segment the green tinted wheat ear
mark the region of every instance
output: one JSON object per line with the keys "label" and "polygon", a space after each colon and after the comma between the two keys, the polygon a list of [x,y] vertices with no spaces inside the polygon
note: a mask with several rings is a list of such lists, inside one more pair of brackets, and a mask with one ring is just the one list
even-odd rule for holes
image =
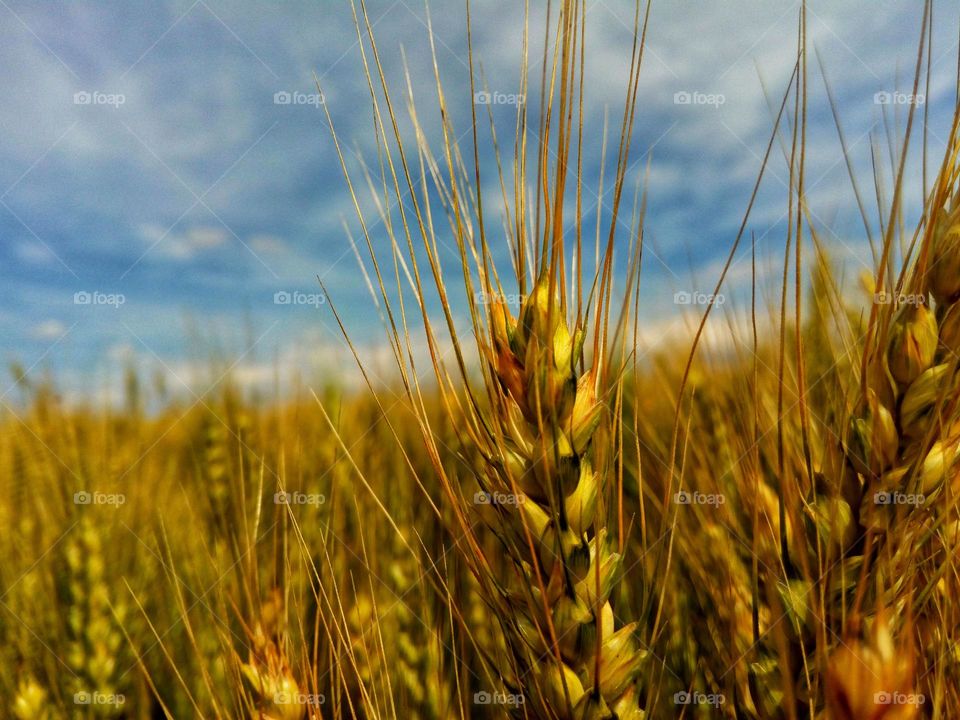
{"label": "green tinted wheat ear", "polygon": [[230,488],[230,470],[229,445],[226,427],[214,417],[204,418],[203,430],[202,469],[203,490],[209,505],[209,511],[214,519],[213,526],[222,525],[230,510],[228,499]]}
{"label": "green tinted wheat ear", "polygon": [[375,583],[376,593],[360,592],[346,617],[360,682],[368,689],[367,697],[372,697],[389,706],[391,697],[398,710],[403,707],[403,717],[413,720],[445,720],[455,710],[454,689],[442,662],[444,648],[438,628],[439,622],[423,593],[417,562],[397,535],[393,535],[391,560],[384,577]]}
{"label": "green tinted wheat ear", "polygon": [[120,625],[125,615],[123,603],[111,597],[108,581],[108,556],[98,524],[85,513],[65,541],[66,578],[63,590],[68,609],[65,616],[68,644],[64,660],[73,673],[69,695],[80,699],[97,697],[96,710],[101,718],[123,715],[125,696],[122,683],[124,638]]}
{"label": "green tinted wheat ear", "polygon": [[583,718],[641,718],[635,684],[645,656],[634,637],[634,626],[617,623],[608,598],[620,579],[621,561],[599,511],[607,457],[594,443],[601,425],[609,424],[608,412],[598,397],[598,378],[593,369],[578,374],[584,335],[581,329],[570,330],[547,280],[542,280],[523,303],[515,322],[504,303],[496,300],[491,309],[492,350],[489,361],[504,390],[491,399],[494,405],[482,424],[489,433],[479,446],[488,463],[477,479],[483,491],[474,498],[504,543],[513,565],[514,583],[508,589],[510,604],[517,614],[505,620],[505,631],[538,717]]}
{"label": "green tinted wheat ear", "polygon": [[[421,613],[421,618],[401,599],[398,606],[396,642],[399,660],[395,669],[401,687],[394,690],[406,697],[408,717],[412,720],[441,720],[454,710],[452,687],[445,674],[442,662],[442,646],[439,634],[434,630],[435,620],[431,613]],[[415,569],[410,567],[411,563],[403,561],[408,557],[400,553],[390,572],[400,597],[412,601],[419,596],[415,591],[419,581]]]}
{"label": "green tinted wheat ear", "polygon": [[51,720],[55,717],[46,690],[33,679],[28,677],[20,682],[17,692],[12,704],[11,710],[16,720]]}
{"label": "green tinted wheat ear", "polygon": [[[471,573],[465,573],[465,593],[466,621],[469,626],[473,643],[479,656],[480,663],[488,665],[503,674],[509,666],[508,652],[497,614],[490,606],[477,579]],[[517,680],[512,677],[505,677],[505,684],[515,686]],[[504,688],[494,688],[499,691]]]}

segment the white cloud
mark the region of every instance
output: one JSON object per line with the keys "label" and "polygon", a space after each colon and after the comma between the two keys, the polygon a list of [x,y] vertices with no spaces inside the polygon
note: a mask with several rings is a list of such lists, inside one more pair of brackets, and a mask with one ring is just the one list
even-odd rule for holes
{"label": "white cloud", "polygon": [[274,254],[284,253],[289,249],[286,243],[280,238],[274,235],[265,234],[253,235],[249,240],[248,243],[252,250],[259,253]]}
{"label": "white cloud", "polygon": [[32,328],[30,334],[34,339],[46,341],[56,340],[62,337],[67,330],[66,326],[60,321],[54,319],[50,319],[38,323]]}
{"label": "white cloud", "polygon": [[56,261],[55,255],[48,246],[39,241],[29,241],[21,242],[16,245],[14,251],[19,258],[24,261],[32,264],[45,265],[51,264]]}
{"label": "white cloud", "polygon": [[149,249],[148,255],[153,254],[157,256],[183,261],[192,259],[199,254],[215,249],[224,244],[227,239],[227,232],[220,227],[204,226],[193,226],[182,232],[167,229],[155,224],[144,224],[139,229],[141,237]]}

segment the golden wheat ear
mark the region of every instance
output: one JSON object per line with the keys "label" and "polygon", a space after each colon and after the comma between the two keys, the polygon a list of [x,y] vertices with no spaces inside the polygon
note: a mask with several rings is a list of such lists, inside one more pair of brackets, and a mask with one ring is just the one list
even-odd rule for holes
{"label": "golden wheat ear", "polygon": [[[623,583],[624,525],[612,444],[622,435],[616,405],[622,392],[625,341],[640,261],[631,236],[626,289],[619,318],[614,291],[622,279],[614,272],[614,242],[630,153],[630,136],[649,9],[636,5],[630,71],[618,150],[613,217],[605,244],[598,241],[596,274],[587,291],[583,282],[581,192],[585,3],[566,0],[548,14],[540,82],[541,103],[537,135],[530,144],[526,102],[518,108],[513,182],[500,175],[514,284],[522,298],[515,318],[509,308],[485,221],[476,109],[471,114],[474,168],[468,170],[458,147],[436,61],[435,74],[442,132],[441,153],[433,155],[411,101],[410,111],[417,137],[415,158],[404,145],[364,3],[357,17],[358,40],[369,40],[369,56],[363,55],[382,149],[380,207],[389,207],[404,184],[412,200],[396,207],[401,223],[385,222],[398,288],[389,292],[362,213],[360,219],[395,358],[442,488],[452,534],[466,538],[458,545],[489,607],[498,608],[510,665],[501,668],[501,677],[510,679],[514,710],[536,718],[643,718],[638,683],[647,656],[638,626],[617,617],[611,597]],[[446,419],[456,430],[463,475],[453,478],[444,464],[443,438],[433,428],[420,385],[401,278],[410,284]],[[470,352],[456,328],[450,290],[441,272],[440,236],[430,210],[437,200],[443,205],[460,258],[475,349]],[[416,164],[437,189],[435,195],[411,179]],[[568,292],[567,257],[577,258],[576,281]],[[435,293],[444,319],[436,324],[427,310]],[[569,185],[576,182],[577,209],[564,208]],[[444,357],[452,354],[457,369],[450,374]],[[468,18],[469,62],[474,67]],[[521,89],[526,96],[526,56]],[[564,238],[575,225],[575,241]],[[431,285],[422,274],[423,257]]]}
{"label": "golden wheat ear", "polygon": [[47,691],[32,677],[22,678],[19,683],[16,695],[13,699],[11,709],[13,716],[17,720],[50,720],[52,713],[52,705],[50,704]]}
{"label": "golden wheat ear", "polygon": [[[876,603],[882,607],[910,609],[915,617],[919,645],[904,652],[920,651],[930,667],[921,677],[924,697],[935,697],[942,692],[943,652],[953,641],[944,627],[945,617],[956,617],[950,604],[960,590],[951,566],[960,542],[956,529],[960,520],[960,357],[957,353],[957,315],[960,310],[960,281],[956,272],[960,262],[960,191],[957,187],[960,171],[959,112],[954,119],[953,133],[921,227],[917,231],[914,259],[899,272],[900,281],[889,291],[874,293],[873,332],[864,353],[864,373],[858,407],[850,422],[843,447],[860,487],[859,522],[870,532],[867,553],[869,577],[884,581],[876,591]],[[866,600],[866,585],[858,597]]]}
{"label": "golden wheat ear", "polygon": [[[886,616],[882,613],[875,618],[868,640],[853,639],[836,650],[829,660],[825,678],[826,713],[829,720],[871,720],[875,718],[886,717],[908,720],[919,717],[925,698],[914,690],[913,652],[909,641],[896,645]],[[909,636],[910,629],[905,627],[905,633]]]}

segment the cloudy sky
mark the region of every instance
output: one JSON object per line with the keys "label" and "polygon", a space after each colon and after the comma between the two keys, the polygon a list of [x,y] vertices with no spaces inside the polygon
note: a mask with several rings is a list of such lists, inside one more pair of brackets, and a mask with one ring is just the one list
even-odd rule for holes
{"label": "cloudy sky", "polygon": [[[358,341],[372,352],[383,334],[343,226],[358,228],[313,80],[316,75],[352,166],[375,161],[376,146],[359,48],[348,0],[274,3],[213,0],[113,3],[0,1],[0,63],[5,68],[0,120],[0,347],[5,362],[17,361],[36,374],[52,371],[67,393],[96,397],[110,390],[124,362],[167,376],[171,384],[200,382],[195,373],[215,356],[252,382],[270,383],[276,370],[300,369],[311,384],[343,367],[340,336],[316,280],[321,277]],[[641,82],[630,178],[631,191],[649,172],[643,300],[648,327],[657,332],[682,317],[674,293],[709,291],[743,215],[771,129],[773,114],[792,70],[799,3],[785,0],[662,0],[653,4]],[[877,227],[870,147],[874,148],[889,193],[890,139],[903,133],[920,29],[920,2],[820,0],[809,5],[809,38],[830,80],[854,167],[870,202],[873,231]],[[807,185],[814,221],[853,279],[869,254],[816,57],[811,55]],[[588,0],[585,153],[587,219],[609,213],[610,197],[595,194],[605,113],[619,119],[632,39],[633,8],[623,0]],[[437,132],[427,12],[421,0],[369,0],[368,9],[390,81],[399,93],[404,88],[403,57],[428,131]],[[519,90],[523,4],[474,0],[472,7],[477,70],[502,101]],[[438,61],[456,131],[465,132],[470,111],[464,4],[455,0],[430,7]],[[942,2],[936,8],[929,92],[921,99],[930,113],[928,150],[935,163],[942,151],[955,96],[957,16]],[[748,230],[756,236],[762,268],[775,268],[783,244],[787,169],[779,143]],[[911,164],[905,198],[916,206],[921,190],[918,161]],[[747,249],[733,268],[731,292],[748,279]],[[492,109],[509,138],[514,109],[507,104]],[[544,3],[534,0],[531,24],[540,36]],[[276,302],[277,293],[302,293],[299,304]],[[374,228],[374,239],[386,249],[386,237]]]}

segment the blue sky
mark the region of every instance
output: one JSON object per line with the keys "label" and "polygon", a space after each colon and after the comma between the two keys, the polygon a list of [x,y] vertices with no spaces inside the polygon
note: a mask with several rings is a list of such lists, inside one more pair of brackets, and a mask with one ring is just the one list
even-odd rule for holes
{"label": "blue sky", "polygon": [[[254,385],[298,369],[309,383],[321,382],[349,366],[333,319],[326,305],[274,303],[276,292],[316,294],[320,275],[362,347],[383,356],[379,321],[341,223],[358,227],[312,80],[316,74],[354,170],[359,156],[376,162],[368,97],[349,2],[257,3],[214,0],[138,3],[0,1],[0,56],[7,90],[0,110],[0,347],[5,361],[18,360],[35,375],[50,370],[70,396],[105,397],[119,388],[117,368],[128,362],[167,377],[169,385],[201,386],[212,353]],[[673,293],[709,291],[741,218],[771,129],[770,102],[778,102],[792,67],[798,4],[779,0],[673,0],[654,3],[641,82],[629,191],[649,169],[646,262],[643,283],[644,318],[653,337],[682,322]],[[886,133],[902,129],[907,109],[897,92],[909,92],[919,32],[919,2],[811,2],[809,36],[828,70],[857,173],[872,199],[870,142],[876,142],[886,163]],[[854,278],[868,253],[816,60],[811,57],[808,193],[819,229]],[[587,186],[597,179],[604,112],[619,121],[631,39],[632,7],[624,1],[587,2],[588,53],[585,146]],[[392,86],[403,90],[402,47],[427,131],[439,142],[425,8],[414,0],[373,0],[367,4]],[[523,3],[473,2],[474,47],[490,90],[508,95],[518,91]],[[455,1],[431,5],[438,60],[457,132],[465,131],[470,105],[463,3]],[[929,98],[931,159],[940,158],[954,100],[957,21],[942,3],[937,9]],[[778,146],[749,229],[758,236],[762,268],[775,271],[785,230],[786,191],[784,154]],[[500,138],[511,137],[513,108],[496,106]],[[911,163],[907,201],[920,202],[919,165]],[[743,252],[731,277],[733,294],[749,278]],[[534,38],[542,33],[541,3],[534,3]],[[587,191],[588,221],[595,218],[596,197]],[[877,103],[877,92],[892,93],[893,103]],[[386,250],[386,236],[375,230],[373,239]]]}

